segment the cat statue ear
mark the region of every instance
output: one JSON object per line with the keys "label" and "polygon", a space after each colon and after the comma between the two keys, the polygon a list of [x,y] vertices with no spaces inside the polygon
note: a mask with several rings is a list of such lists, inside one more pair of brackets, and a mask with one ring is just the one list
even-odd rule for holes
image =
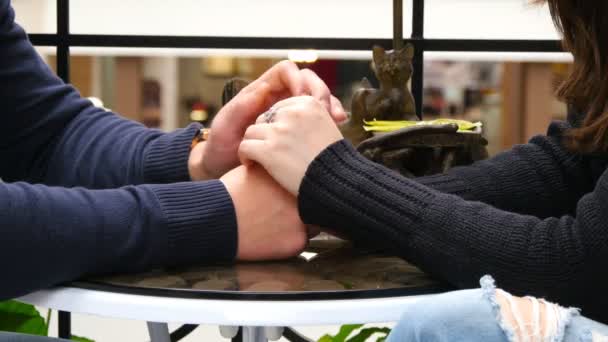
{"label": "cat statue ear", "polygon": [[412,59],[414,58],[415,50],[414,46],[412,44],[408,43],[405,47],[404,50],[405,57],[408,59]]}
{"label": "cat statue ear", "polygon": [[383,60],[386,54],[385,49],[379,46],[374,46],[373,49],[373,59],[374,61],[378,61]]}

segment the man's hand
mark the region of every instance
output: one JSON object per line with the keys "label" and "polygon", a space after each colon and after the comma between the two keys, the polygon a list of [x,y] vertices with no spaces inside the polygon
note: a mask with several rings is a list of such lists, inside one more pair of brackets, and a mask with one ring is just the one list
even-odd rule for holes
{"label": "man's hand", "polygon": [[241,166],[226,174],[221,179],[230,194],[235,206],[238,226],[238,248],[237,259],[247,261],[281,259],[297,256],[306,246],[308,239],[307,229],[300,219],[295,198],[277,184],[262,167],[256,166],[245,167]]}
{"label": "man's hand", "polygon": [[243,89],[239,94],[220,110],[212,124],[208,142],[197,145],[190,154],[189,169],[192,180],[201,180],[218,178],[230,170],[239,165],[238,149],[246,129],[253,124],[258,116],[279,101],[293,96],[310,95],[319,101],[332,116],[335,122],[340,122],[346,119],[346,113],[338,100],[332,96],[330,91],[323,81],[313,72],[307,69],[301,70],[294,63],[287,61],[283,61],[274,66],[258,79]]}

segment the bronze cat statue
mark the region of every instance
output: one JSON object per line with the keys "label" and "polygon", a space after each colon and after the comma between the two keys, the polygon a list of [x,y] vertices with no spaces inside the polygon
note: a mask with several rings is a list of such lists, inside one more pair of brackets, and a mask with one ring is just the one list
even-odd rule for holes
{"label": "bronze cat statue", "polygon": [[412,61],[414,54],[414,46],[408,43],[404,48],[387,52],[381,47],[377,46],[373,47],[373,57],[374,71],[379,83],[379,89],[373,88],[367,79],[363,79],[361,89],[357,90],[353,96],[351,104],[351,117],[349,121],[341,126],[342,133],[355,145],[372,136],[363,130],[362,126],[364,120],[417,120],[415,101],[408,88],[408,84],[413,72]]}

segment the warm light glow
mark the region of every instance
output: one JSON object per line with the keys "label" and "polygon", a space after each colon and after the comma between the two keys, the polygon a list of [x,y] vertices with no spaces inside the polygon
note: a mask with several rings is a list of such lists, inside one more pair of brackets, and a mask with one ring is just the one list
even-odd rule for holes
{"label": "warm light glow", "polygon": [[317,253],[307,252],[303,252],[299,255],[302,257],[307,261],[309,261],[311,260],[318,255]]}
{"label": "warm light glow", "polygon": [[292,62],[299,63],[312,63],[316,62],[319,58],[319,53],[315,50],[292,50],[288,52],[288,57]]}
{"label": "warm light glow", "polygon": [[103,101],[100,99],[96,97],[88,97],[88,98],[92,103],[95,107],[97,107],[101,108],[105,110],[107,110],[104,106]]}
{"label": "warm light glow", "polygon": [[192,121],[196,121],[198,122],[207,120],[208,116],[208,115],[207,111],[203,110],[193,110],[190,115],[191,122]]}
{"label": "warm light glow", "polygon": [[202,70],[206,75],[213,76],[225,77],[232,76],[235,72],[235,65],[233,57],[225,56],[211,56],[205,58],[201,60]]}

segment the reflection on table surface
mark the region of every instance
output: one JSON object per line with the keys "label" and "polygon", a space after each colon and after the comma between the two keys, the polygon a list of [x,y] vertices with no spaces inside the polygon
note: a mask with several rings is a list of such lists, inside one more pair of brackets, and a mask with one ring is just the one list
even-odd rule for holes
{"label": "reflection on table surface", "polygon": [[241,263],[226,265],[218,265],[169,270],[160,270],[141,274],[93,279],[94,282],[125,287],[206,291],[236,291],[262,293],[279,292],[320,292],[358,290],[362,291],[402,288],[415,288],[436,285],[435,281],[417,268],[400,258],[373,251],[354,248],[350,243],[336,239],[313,240],[302,255],[293,259],[275,262]]}

